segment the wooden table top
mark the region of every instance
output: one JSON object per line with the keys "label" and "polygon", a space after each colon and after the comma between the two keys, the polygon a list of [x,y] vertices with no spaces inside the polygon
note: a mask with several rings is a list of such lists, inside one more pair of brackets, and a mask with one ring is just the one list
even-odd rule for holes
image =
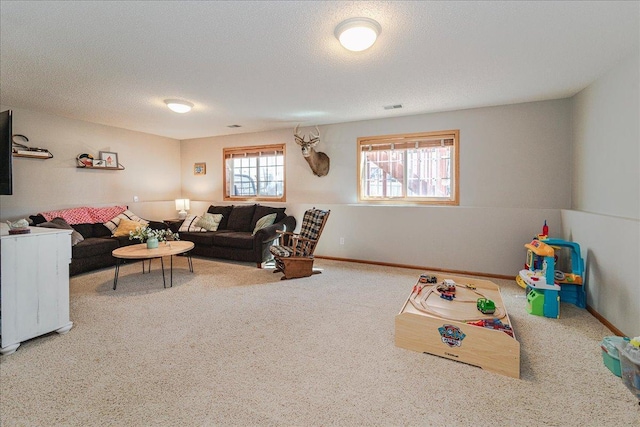
{"label": "wooden table top", "polygon": [[180,254],[190,251],[195,246],[193,242],[185,241],[170,241],[166,242],[160,242],[157,248],[152,249],[148,249],[146,243],[137,244],[118,248],[112,251],[112,255],[117,258],[130,259],[147,259]]}

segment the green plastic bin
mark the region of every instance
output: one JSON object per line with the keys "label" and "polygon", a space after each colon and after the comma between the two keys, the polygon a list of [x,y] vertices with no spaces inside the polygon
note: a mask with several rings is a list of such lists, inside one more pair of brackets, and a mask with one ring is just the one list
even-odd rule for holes
{"label": "green plastic bin", "polygon": [[621,367],[619,353],[619,347],[625,343],[625,341],[629,341],[628,337],[610,336],[604,338],[601,342],[602,356],[605,366],[614,374],[619,377],[621,377]]}

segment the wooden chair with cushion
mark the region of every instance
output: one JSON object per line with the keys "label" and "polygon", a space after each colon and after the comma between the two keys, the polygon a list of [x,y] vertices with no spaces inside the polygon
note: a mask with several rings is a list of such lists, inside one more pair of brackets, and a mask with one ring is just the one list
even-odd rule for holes
{"label": "wooden chair with cushion", "polygon": [[273,255],[276,263],[276,268],[274,273],[281,272],[284,274],[281,280],[311,276],[322,272],[313,270],[313,256],[316,246],[330,213],[330,209],[326,211],[318,209],[314,208],[306,211],[303,218],[300,234],[291,232],[281,231],[279,244],[270,247],[270,251]]}

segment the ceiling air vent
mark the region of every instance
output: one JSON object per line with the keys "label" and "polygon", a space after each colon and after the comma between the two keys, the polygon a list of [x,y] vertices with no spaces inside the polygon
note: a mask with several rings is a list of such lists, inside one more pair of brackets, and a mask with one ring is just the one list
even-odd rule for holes
{"label": "ceiling air vent", "polygon": [[239,128],[242,126],[240,125],[235,124],[233,125],[229,125],[226,127],[233,128]]}
{"label": "ceiling air vent", "polygon": [[400,104],[394,104],[396,105],[392,105],[384,106],[384,108],[385,110],[400,109],[404,107]]}

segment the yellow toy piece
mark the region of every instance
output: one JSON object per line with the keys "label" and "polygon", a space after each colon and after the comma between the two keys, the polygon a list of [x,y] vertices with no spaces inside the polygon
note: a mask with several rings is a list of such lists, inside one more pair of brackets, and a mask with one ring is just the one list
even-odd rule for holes
{"label": "yellow toy piece", "polygon": [[554,252],[553,248],[545,243],[535,239],[529,243],[524,245],[524,247],[530,250],[539,256],[548,257],[554,257]]}

